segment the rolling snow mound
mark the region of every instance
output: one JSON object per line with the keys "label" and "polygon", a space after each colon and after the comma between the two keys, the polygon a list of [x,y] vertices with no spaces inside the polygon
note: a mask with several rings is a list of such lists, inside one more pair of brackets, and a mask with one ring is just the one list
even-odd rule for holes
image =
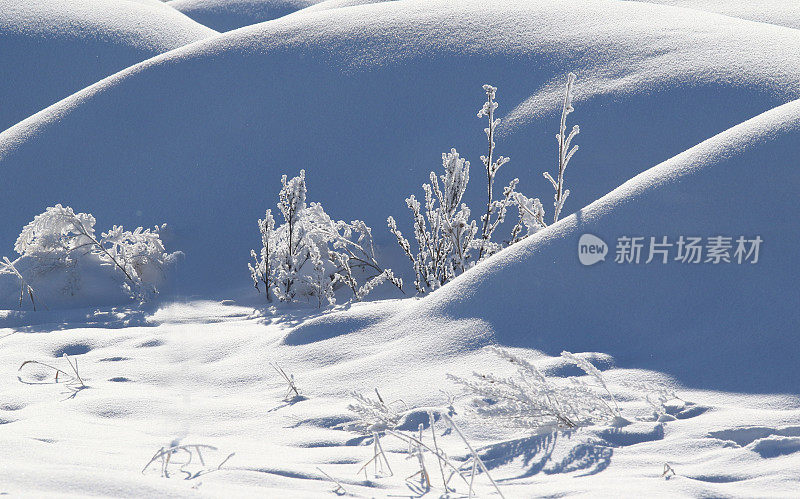
{"label": "rolling snow mound", "polygon": [[800,25],[800,6],[797,2],[782,0],[760,0],[756,1],[748,0],[632,0],[678,7],[682,7],[716,13],[748,20],[766,23],[798,29]]}
{"label": "rolling snow mound", "polygon": [[[400,329],[412,316],[415,323],[441,324],[433,318],[480,321],[501,345],[534,348],[556,356],[562,350],[610,353],[622,367],[648,368],[673,375],[685,385],[730,391],[793,393],[800,382],[800,370],[796,361],[797,325],[800,321],[800,291],[795,280],[800,273],[800,232],[793,216],[800,186],[800,101],[794,101],[758,116],[640,174],[589,206],[486,261],[392,320]],[[666,265],[659,254],[647,265],[650,236],[675,244],[679,236],[734,236],[731,263],[709,263],[705,252],[699,265],[675,261],[677,248],[673,247]],[[584,267],[578,260],[578,238],[588,232],[610,244],[606,260]],[[645,236],[640,264],[615,262],[617,239],[622,236]],[[763,238],[757,263],[735,263],[735,238],[740,235]]]}
{"label": "rolling snow mound", "polygon": [[[634,2],[598,1],[482,3],[406,0],[295,15],[235,31],[158,56],[101,81],[0,134],[0,172],[16,188],[0,200],[0,211],[6,215],[0,246],[9,250],[21,227],[46,207],[60,202],[95,215],[101,225],[111,220],[129,227],[167,222],[175,231],[175,247],[186,253],[177,284],[188,293],[212,294],[249,285],[246,267],[250,250],[259,243],[256,219],[275,206],[280,176],[307,169],[310,201],[319,201],[335,219],[363,219],[370,225],[385,256],[400,273],[409,265],[403,261],[393,262],[397,247],[385,227],[386,216],[393,215],[406,235],[412,229],[404,200],[441,167],[441,153],[455,147],[473,163],[473,180],[466,199],[477,214],[482,201],[479,154],[485,154],[484,122],[475,116],[485,96],[480,87],[486,82],[497,86],[503,124],[497,152],[512,158],[499,174],[498,187],[519,176],[521,192],[541,197],[549,213],[552,193],[541,172],[554,169],[562,87],[567,71],[577,72],[575,111],[569,121],[581,125],[580,150],[569,166],[567,213],[592,202],[635,175],[742,121],[800,96],[800,34],[796,30],[706,13]],[[727,183],[706,197],[728,197]]]}
{"label": "rolling snow mound", "polygon": [[113,73],[158,54],[216,34],[213,30],[200,25],[182,14],[157,1],[141,2],[105,0],[33,0],[22,2],[14,0],[0,0],[0,66],[5,69],[0,89],[0,129],[4,129],[69,95]]}
{"label": "rolling snow mound", "polygon": [[320,0],[170,0],[168,5],[185,14],[200,23],[221,32],[228,31],[242,27],[279,18],[320,2]]}

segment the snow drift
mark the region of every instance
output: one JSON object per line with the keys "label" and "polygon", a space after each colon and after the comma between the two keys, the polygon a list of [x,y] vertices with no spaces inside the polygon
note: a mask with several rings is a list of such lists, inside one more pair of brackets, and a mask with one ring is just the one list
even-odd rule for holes
{"label": "snow drift", "polygon": [[[512,157],[497,178],[501,185],[519,176],[521,192],[547,200],[549,186],[540,173],[553,168],[561,89],[567,71],[578,73],[574,122],[581,125],[580,151],[569,168],[567,214],[593,201],[638,173],[742,121],[800,95],[800,34],[794,30],[699,12],[688,19],[684,10],[645,4],[575,0],[561,3],[518,1],[488,8],[483,2],[401,1],[301,14],[246,28],[161,55],[106,79],[29,118],[0,135],[0,170],[15,189],[0,200],[0,210],[5,216],[0,246],[9,249],[20,228],[43,208],[59,202],[96,215],[99,224],[148,225],[165,222],[175,229],[175,247],[186,252],[180,283],[186,292],[204,294],[248,285],[246,262],[259,239],[256,221],[273,204],[281,173],[292,175],[306,168],[310,198],[322,202],[333,218],[366,220],[387,255],[396,249],[384,221],[393,214],[403,226],[404,200],[438,167],[442,151],[455,147],[472,162],[476,180],[485,141],[483,123],[474,116],[483,98],[482,83],[496,84],[501,115],[507,113],[496,153]],[[475,179],[465,198],[474,207],[481,205],[481,187]],[[735,186],[722,183],[711,196],[727,197]]]}
{"label": "snow drift", "polygon": [[69,1],[37,0],[22,2],[11,0],[0,0],[0,66],[4,68],[4,76],[0,85],[0,129],[4,129],[67,96],[113,73],[158,54],[216,34],[216,32],[197,23],[157,1],[139,2],[104,0],[73,0]]}
{"label": "snow drift", "polygon": [[168,5],[206,26],[222,32],[279,18],[320,2],[320,0],[170,0]]}
{"label": "snow drift", "polygon": [[[793,393],[800,382],[800,372],[796,360],[796,329],[800,316],[800,290],[795,281],[800,272],[800,232],[793,217],[800,185],[800,101],[794,101],[740,124],[639,175],[587,207],[477,266],[392,321],[392,326],[403,329],[411,317],[416,328],[425,323],[441,327],[439,320],[480,321],[501,345],[534,348],[553,355],[565,349],[610,353],[622,367],[649,368],[674,375],[683,385],[730,391]],[[711,237],[718,235],[760,237],[764,240],[757,263],[686,264],[673,259],[663,265],[659,256],[646,265],[649,241],[645,243],[641,264],[615,263],[615,246],[618,236],[668,237],[673,244],[680,235]],[[578,240],[585,232],[601,237],[611,248],[605,261],[587,267],[578,262]]]}
{"label": "snow drift", "polygon": [[749,0],[632,0],[656,4],[661,4],[676,7],[682,7],[716,13],[739,18],[793,28],[800,28],[800,6],[795,2],[789,2],[782,0],[760,0],[756,2]]}

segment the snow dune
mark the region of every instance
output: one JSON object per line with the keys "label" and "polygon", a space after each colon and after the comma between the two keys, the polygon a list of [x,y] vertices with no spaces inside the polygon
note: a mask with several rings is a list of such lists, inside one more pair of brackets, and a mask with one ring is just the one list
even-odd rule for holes
{"label": "snow dune", "polygon": [[793,28],[800,28],[800,6],[797,2],[781,0],[760,0],[756,1],[748,0],[633,0],[676,7],[682,7],[716,13],[738,18]]}
{"label": "snow dune", "polygon": [[29,1],[1,0],[0,5],[0,64],[4,69],[0,90],[0,129],[4,129],[67,96],[113,73],[158,54],[216,34],[216,32],[197,23],[158,1],[70,0],[33,0]]}
{"label": "snow dune", "polygon": [[[504,345],[538,349],[556,355],[563,349],[599,351],[612,355],[620,366],[652,369],[672,375],[684,385],[738,392],[794,392],[800,380],[796,357],[796,326],[800,320],[800,290],[795,282],[800,269],[796,248],[800,247],[800,233],[792,216],[800,183],[800,101],[793,101],[740,124],[637,176],[589,206],[471,270],[394,320],[387,326],[408,330],[408,319],[425,317],[431,320],[414,320],[414,328],[427,323],[442,327],[434,318],[482,322],[481,336],[493,332],[493,339]],[[647,265],[649,238],[667,236],[673,244],[680,235],[761,237],[764,241],[757,264],[686,264],[674,261],[662,265],[659,254]],[[578,263],[578,238],[585,233],[595,234],[611,245],[606,260],[588,268]],[[615,263],[616,240],[621,236],[647,236],[640,265]]]}
{"label": "snow dune", "polygon": [[171,0],[167,4],[202,24],[222,32],[279,18],[320,2],[320,0]]}
{"label": "snow dune", "polygon": [[383,2],[392,0],[169,0],[167,4],[202,24],[222,32],[230,31],[235,29],[276,19],[297,13],[305,13],[336,8]]}
{"label": "snow dune", "polygon": [[509,114],[497,151],[513,159],[499,175],[501,184],[519,176],[522,193],[550,197],[542,171],[553,168],[560,88],[567,71],[578,72],[576,112],[569,117],[583,129],[576,141],[582,148],[570,166],[568,212],[588,204],[640,172],[744,120],[800,96],[800,35],[794,30],[700,12],[688,18],[685,10],[632,2],[510,2],[492,7],[480,2],[401,1],[301,14],[245,28],[159,56],[119,73],[56,104],[0,135],[0,169],[18,189],[0,201],[9,229],[0,234],[0,247],[10,248],[19,228],[47,206],[59,202],[96,214],[99,225],[170,223],[176,234],[175,248],[186,252],[179,283],[186,292],[204,294],[247,285],[245,266],[250,248],[259,242],[254,220],[274,204],[281,174],[307,169],[310,199],[321,201],[333,217],[368,221],[389,258],[395,249],[384,227],[386,215],[394,215],[407,232],[404,197],[417,191],[430,170],[439,168],[441,152],[454,146],[473,162],[473,184],[468,200],[475,208],[481,199],[477,165],[484,148],[483,123],[474,116],[483,98],[481,85],[489,81],[499,87],[500,112]]}

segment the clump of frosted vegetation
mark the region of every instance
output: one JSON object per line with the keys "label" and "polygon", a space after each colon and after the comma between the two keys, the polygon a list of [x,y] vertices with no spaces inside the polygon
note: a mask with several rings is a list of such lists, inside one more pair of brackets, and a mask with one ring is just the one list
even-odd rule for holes
{"label": "clump of frosted vegetation", "polygon": [[382,432],[395,429],[401,422],[404,412],[397,407],[397,403],[391,404],[386,404],[376,389],[377,398],[374,399],[368,396],[355,392],[350,392],[355,401],[348,405],[348,409],[356,415],[354,421],[340,425],[345,429],[365,434],[371,434],[377,432]]}
{"label": "clump of frosted vegetation", "polygon": [[598,424],[620,424],[623,420],[617,403],[601,373],[588,361],[568,352],[562,352],[562,358],[576,365],[586,373],[591,381],[575,377],[565,379],[548,377],[529,361],[505,349],[493,348],[494,353],[517,367],[517,377],[501,377],[490,374],[474,374],[473,378],[466,379],[450,375],[450,379],[465,387],[468,392],[475,396],[474,407],[476,413],[484,417],[505,421],[514,426],[519,426],[536,431],[554,431],[560,429],[570,429]]}
{"label": "clump of frosted vegetation", "polygon": [[[11,271],[22,281],[33,301],[34,294],[30,284],[37,278],[58,273],[65,274],[67,284],[63,292],[74,293],[80,288],[81,274],[81,263],[88,265],[97,264],[109,268],[123,278],[122,288],[130,297],[144,301],[158,293],[157,285],[163,280],[165,267],[175,261],[180,252],[167,253],[159,235],[166,226],[145,229],[138,227],[131,232],[115,224],[109,231],[97,235],[94,228],[96,221],[91,214],[74,212],[72,208],[57,204],[36,217],[24,227],[15,243],[14,250],[21,256],[13,262],[6,260],[4,269]],[[27,276],[16,270],[15,264],[24,259],[31,260],[30,271],[31,275]]]}
{"label": "clump of frosted vegetation", "polygon": [[382,268],[376,259],[371,230],[363,221],[357,220],[348,223],[331,219],[319,203],[306,203],[307,190],[304,169],[299,176],[289,179],[284,174],[277,207],[284,222],[277,227],[271,210],[267,210],[264,218],[258,221],[262,246],[260,252],[251,251],[252,262],[248,265],[255,288],[265,293],[267,300],[271,302],[273,294],[280,301],[288,302],[305,300],[316,302],[319,307],[336,303],[335,292],[341,288],[350,289],[352,301],[360,301],[377,286],[387,281],[402,290],[402,281],[393,274],[391,270]]}
{"label": "clump of frosted vegetation", "polygon": [[[421,294],[437,289],[480,261],[546,227],[544,207],[538,198],[530,198],[516,191],[519,180],[515,177],[503,190],[502,195],[496,198],[494,184],[498,172],[510,159],[496,154],[495,134],[501,119],[494,117],[497,106],[495,86],[484,85],[486,100],[476,116],[486,119],[487,153],[481,157],[486,177],[486,207],[479,222],[470,219],[471,210],[462,200],[469,181],[470,162],[460,156],[456,149],[442,155],[443,175],[430,174],[430,183],[423,184],[424,202],[412,195],[405,201],[412,214],[416,249],[399,229],[393,216],[387,219],[388,227],[413,265],[416,290]],[[566,135],[566,116],[572,112],[572,90],[575,74],[569,73],[566,86],[560,128],[556,137],[558,144],[558,173],[555,179],[546,171],[544,175],[555,189],[553,222],[557,222],[569,193],[565,186],[564,175],[567,165],[579,147],[570,145],[580,129],[576,126]],[[493,237],[506,218],[507,210],[514,206],[520,215],[508,239],[502,242],[495,241]]]}

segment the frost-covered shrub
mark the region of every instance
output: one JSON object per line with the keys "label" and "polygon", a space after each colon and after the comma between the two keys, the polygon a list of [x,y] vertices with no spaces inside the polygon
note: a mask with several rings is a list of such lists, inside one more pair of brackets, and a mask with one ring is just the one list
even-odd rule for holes
{"label": "frost-covered shrub", "polygon": [[413,264],[415,273],[415,287],[421,293],[435,289],[443,285],[465,270],[472,262],[471,250],[474,246],[474,238],[478,230],[475,220],[469,221],[470,209],[461,202],[469,179],[469,162],[459,156],[456,150],[452,149],[450,153],[443,153],[442,161],[445,174],[440,176],[441,187],[434,171],[430,175],[431,183],[423,185],[425,196],[424,212],[421,204],[412,194],[406,201],[413,214],[415,236],[417,243],[417,251],[413,252],[409,242],[398,229],[393,217],[388,218],[389,229],[396,237],[400,245]]}
{"label": "frost-covered shrub", "polygon": [[[486,176],[486,208],[478,223],[470,218],[470,208],[461,202],[469,180],[469,162],[460,157],[456,149],[442,155],[445,174],[440,176],[442,189],[434,172],[430,174],[431,184],[423,184],[424,206],[413,194],[405,201],[412,214],[416,249],[403,235],[393,217],[387,218],[388,228],[412,263],[415,274],[415,287],[420,294],[439,288],[476,263],[542,229],[546,227],[544,207],[538,198],[530,198],[516,191],[519,180],[514,178],[504,189],[501,198],[495,199],[494,186],[496,175],[509,158],[495,155],[495,133],[500,120],[494,116],[499,104],[495,100],[497,88],[484,84],[486,100],[476,115],[489,121],[485,130],[488,143],[488,154],[481,157]],[[575,77],[571,72],[568,77],[563,105],[560,132],[556,135],[559,149],[558,175],[556,180],[547,172],[543,173],[555,189],[554,213],[553,222],[557,221],[570,191],[564,188],[564,171],[579,146],[570,147],[572,140],[579,132],[577,125],[566,135],[566,117],[572,110],[572,87]],[[492,237],[505,220],[508,208],[517,207],[519,217],[507,240],[498,243]]]}
{"label": "frost-covered shrub", "polygon": [[350,392],[355,401],[348,405],[348,410],[354,413],[355,419],[340,426],[350,431],[354,431],[368,435],[373,433],[396,429],[400,424],[404,414],[395,404],[386,404],[380,395],[376,390],[377,398],[374,399],[368,396],[355,392]]}
{"label": "frost-covered shrub", "polygon": [[116,226],[98,236],[94,230],[95,219],[91,214],[75,213],[72,208],[57,204],[36,217],[24,227],[13,247],[17,253],[33,262],[31,266],[33,277],[54,273],[66,273],[69,287],[77,286],[80,279],[78,261],[92,258],[102,266],[107,266],[123,277],[123,289],[133,298],[145,300],[157,293],[157,285],[163,278],[165,266],[173,262],[179,253],[167,253],[160,237],[160,232],[165,226],[146,229],[139,227],[132,231],[127,231],[121,226]]}
{"label": "frost-covered shrub", "polygon": [[464,379],[450,375],[449,378],[465,387],[469,393],[475,396],[474,409],[481,416],[506,421],[510,424],[538,431],[549,431],[559,429],[567,429],[601,423],[615,423],[622,419],[615,400],[600,372],[587,361],[567,352],[562,353],[563,358],[577,365],[593,379],[593,384],[579,378],[549,378],[530,362],[506,350],[493,348],[495,354],[517,366],[518,377],[514,378],[475,373],[472,379]]}
{"label": "frost-covered shrub", "polygon": [[335,303],[335,290],[344,287],[350,288],[353,301],[361,300],[378,285],[387,281],[401,289],[402,281],[394,276],[390,269],[383,269],[376,260],[371,230],[364,222],[357,220],[348,223],[331,219],[319,203],[306,203],[305,171],[301,170],[300,175],[291,179],[284,175],[277,206],[284,221],[277,229],[271,209],[266,211],[265,218],[258,221],[262,246],[260,252],[251,251],[252,262],[248,266],[255,288],[260,291],[262,286],[269,302],[273,295],[281,301],[314,300],[321,306]]}

